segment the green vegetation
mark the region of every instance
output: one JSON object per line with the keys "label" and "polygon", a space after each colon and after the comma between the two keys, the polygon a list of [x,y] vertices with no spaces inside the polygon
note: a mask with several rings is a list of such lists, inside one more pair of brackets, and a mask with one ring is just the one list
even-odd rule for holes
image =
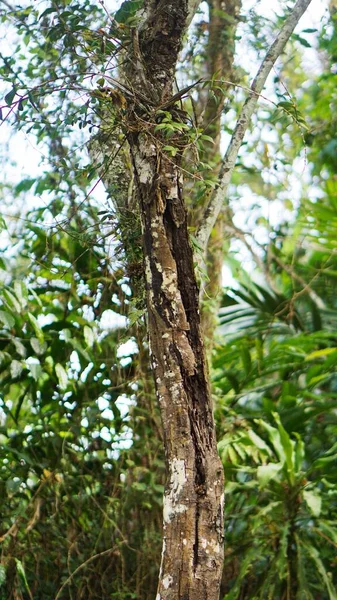
{"label": "green vegetation", "polygon": [[[131,175],[119,176],[98,193],[100,180],[111,167],[118,174],[120,153],[128,165],[123,119],[129,86],[115,88],[117,64],[131,40],[142,2],[123,2],[112,19],[102,2],[49,0],[40,6],[12,7],[0,2],[1,29],[7,31],[10,51],[0,50],[3,132],[23,131],[43,153],[38,176],[14,180],[5,176],[0,188],[3,249],[0,268],[0,600],[154,600],[161,554],[162,505],[165,475],[162,425],[151,376],[144,301],[139,216],[132,203],[121,208],[120,194],[128,195]],[[332,9],[315,28],[297,29],[277,70],[255,117],[237,165],[224,218],[223,262],[231,279],[221,295],[218,326],[210,359],[218,444],[226,476],[225,561],[221,597],[225,600],[337,600],[337,291],[336,14]],[[184,155],[184,169],[195,211],[214,186],[214,158],[206,159],[212,139],[199,123],[204,90],[226,95],[222,132],[231,133],[251,74],[237,67],[234,84],[202,82],[171,107],[146,107],[157,131],[161,131],[168,156]],[[190,44],[177,75],[187,85],[201,77],[207,39],[206,15],[199,15]],[[237,32],[256,57],[280,26],[279,18],[270,21],[252,8]],[[94,165],[88,149],[97,135],[103,155]],[[117,139],[115,155],[106,155],[101,135]],[[204,304],[209,312],[219,309],[208,296],[206,279]],[[308,75],[305,63],[307,50],[317,63]],[[191,219],[191,240],[196,229]]]}

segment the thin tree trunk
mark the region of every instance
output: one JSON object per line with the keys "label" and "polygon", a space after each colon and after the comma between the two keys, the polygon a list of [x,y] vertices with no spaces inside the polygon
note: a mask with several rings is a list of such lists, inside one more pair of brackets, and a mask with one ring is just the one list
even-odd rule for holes
{"label": "thin tree trunk", "polygon": [[206,252],[207,250],[209,237],[220,213],[223,208],[228,188],[236,162],[237,157],[252,116],[256,109],[259,98],[268,77],[276,61],[283,51],[286,44],[303,14],[307,9],[312,0],[297,0],[296,4],[284,22],[276,38],[268,50],[250,87],[250,94],[243,106],[239,116],[231,139],[224,158],[222,162],[217,185],[206,207],[196,236],[201,247]]}
{"label": "thin tree trunk", "polygon": [[[149,340],[152,364],[163,423],[167,473],[167,479],[164,497],[164,536],[157,600],[218,600],[223,560],[223,469],[217,452],[214,423],[205,354],[201,335],[198,294],[192,250],[189,242],[186,211],[183,198],[180,166],[181,156],[179,152],[173,157],[164,152],[165,140],[156,128],[155,114],[144,111],[144,101],[138,102],[137,97],[147,95],[158,108],[172,96],[174,72],[182,38],[189,18],[187,3],[179,0],[145,4],[145,22],[141,25],[125,62],[123,77],[134,91],[136,101],[128,108],[124,125],[130,148],[143,230]],[[178,134],[169,142],[178,146],[182,141]]]}
{"label": "thin tree trunk", "polygon": [[[188,239],[186,213],[182,198],[178,166],[154,148],[152,137],[143,134],[130,141],[139,188],[140,202],[144,231],[144,250],[147,293],[148,321],[152,363],[163,422],[165,447],[168,475],[164,500],[164,539],[160,580],[158,593],[161,600],[185,599],[193,600],[218,598],[223,556],[223,477],[222,468],[217,452],[214,425],[205,356],[201,335],[198,305],[198,291],[195,279],[192,251]],[[153,147],[153,155],[149,156],[149,147]],[[156,168],[160,159],[161,171]]]}
{"label": "thin tree trunk", "polygon": [[[239,20],[239,14],[241,6],[241,0],[208,0],[209,14],[208,42],[205,51],[206,56],[205,65],[207,70],[205,77],[210,81],[216,77],[216,88],[209,90],[208,96],[204,112],[203,125],[204,132],[212,138],[213,143],[205,143],[204,153],[201,157],[202,161],[213,165],[212,174],[215,180],[219,173],[221,162],[220,144],[221,138],[221,119],[226,97],[226,91],[220,87],[222,80],[229,81],[234,81],[234,72],[233,68],[235,47],[235,35]],[[214,332],[218,322],[217,317],[221,299],[222,281],[222,271],[224,252],[224,240],[225,236],[224,225],[226,217],[225,212],[221,211],[209,239],[206,260],[207,277],[202,296],[201,315],[202,329],[207,351],[211,352],[214,342]],[[205,178],[209,177],[210,173],[205,173]]]}

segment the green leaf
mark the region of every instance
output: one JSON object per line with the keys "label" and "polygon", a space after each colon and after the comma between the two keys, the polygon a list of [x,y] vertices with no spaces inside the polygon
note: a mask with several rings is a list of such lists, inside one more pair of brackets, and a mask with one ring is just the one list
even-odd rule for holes
{"label": "green leaf", "polygon": [[277,107],[282,108],[289,111],[293,111],[295,107],[293,103],[288,101],[282,101],[277,104]]}
{"label": "green leaf", "polygon": [[22,362],[15,360],[14,359],[11,363],[10,367],[11,377],[14,379],[20,376],[21,373],[23,369],[23,365]]}
{"label": "green leaf", "polygon": [[3,216],[0,215],[0,232],[2,231],[6,231],[7,229],[7,225],[5,220]]}
{"label": "green leaf", "polygon": [[[279,550],[276,561],[277,570],[280,580],[285,579],[288,575],[288,538],[290,526],[290,522],[286,522],[282,528],[280,536],[279,545]],[[282,506],[282,502],[278,503]]]}
{"label": "green leaf", "polygon": [[167,151],[171,156],[175,157],[178,151],[178,148],[168,145],[167,145],[163,147],[163,150]]}
{"label": "green leaf", "polygon": [[138,309],[134,307],[132,307],[129,311],[128,318],[130,327],[141,320],[144,315],[144,309]]}
{"label": "green leaf", "polygon": [[248,434],[248,436],[252,442],[259,450],[264,451],[265,451],[270,457],[272,453],[270,448],[269,447],[260,436],[257,435],[253,430],[249,430],[247,436]]}
{"label": "green leaf", "polygon": [[215,143],[213,138],[208,135],[204,134],[203,133],[200,137],[200,139],[207,141],[213,144]]}
{"label": "green leaf", "polygon": [[295,483],[294,482],[295,472],[295,454],[294,452],[295,444],[293,440],[291,440],[288,434],[284,428],[280,420],[278,413],[273,413],[273,416],[278,426],[280,437],[281,442],[284,452],[287,469],[287,474],[291,484]]}
{"label": "green leaf", "polygon": [[303,46],[307,48],[311,48],[312,46],[306,39],[297,34],[293,34],[294,39],[300,43]]}
{"label": "green leaf", "polygon": [[259,521],[261,517],[265,517],[271,513],[276,509],[278,509],[282,508],[282,502],[280,501],[275,501],[273,502],[268,502],[268,504],[260,509],[257,513],[256,515],[257,519],[257,521]]}
{"label": "green leaf", "polygon": [[300,437],[298,433],[297,436],[296,434],[297,439],[295,447],[295,469],[297,473],[301,470],[305,456],[305,445],[303,441]]}
{"label": "green leaf", "polygon": [[24,282],[22,281],[15,281],[14,284],[14,289],[16,296],[20,303],[22,309],[23,307],[23,309],[27,306],[28,300],[28,294],[26,286]]}
{"label": "green leaf", "polygon": [[84,337],[87,347],[91,348],[93,345],[95,340],[95,336],[92,328],[86,325],[84,327],[83,333],[84,331]]}
{"label": "green leaf", "polygon": [[32,178],[24,178],[20,183],[15,186],[14,190],[16,194],[20,194],[21,192],[25,192],[30,190],[33,185],[36,181],[36,179]]}
{"label": "green leaf", "polygon": [[32,348],[36,354],[40,355],[45,353],[47,349],[47,345],[46,342],[42,343],[36,338],[34,337],[33,336],[30,340],[30,344]]}
{"label": "green leaf", "polygon": [[238,462],[238,457],[236,452],[233,447],[234,446],[228,445],[227,449],[227,453],[230,461],[232,464],[233,465],[237,465],[239,461]]}
{"label": "green leaf", "polygon": [[52,13],[57,12],[57,9],[53,7],[49,7],[51,8],[48,8],[39,15],[39,20],[48,15]]}
{"label": "green leaf", "polygon": [[5,101],[8,106],[12,106],[11,105],[16,94],[16,89],[14,86],[11,91],[5,95]]}
{"label": "green leaf", "polygon": [[6,579],[6,570],[4,565],[0,564],[0,587],[5,583]]}
{"label": "green leaf", "polygon": [[12,338],[12,342],[14,345],[17,352],[21,357],[25,358],[27,353],[25,346],[24,346],[20,340],[16,338]]}
{"label": "green leaf", "polygon": [[115,13],[114,17],[117,23],[126,24],[129,19],[135,15],[137,11],[141,8],[143,4],[143,0],[125,0],[122,4],[118,11]]}
{"label": "green leaf", "polygon": [[67,389],[68,383],[68,376],[63,366],[59,363],[58,362],[55,366],[55,371],[59,381],[59,385],[62,390],[63,390]]}
{"label": "green leaf", "polygon": [[257,477],[260,487],[263,488],[269,484],[272,479],[275,481],[282,468],[282,463],[269,463],[266,465],[262,465],[257,468]]}
{"label": "green leaf", "polygon": [[16,312],[20,314],[21,313],[21,309],[20,304],[15,296],[10,290],[6,289],[5,289],[3,293],[5,298],[6,298],[8,304],[12,306]]}
{"label": "green leaf", "polygon": [[9,495],[14,495],[20,488],[22,482],[21,479],[17,478],[13,479],[7,479],[6,484],[6,488]]}
{"label": "green leaf", "polygon": [[279,431],[275,428],[270,425],[265,421],[261,419],[254,421],[259,424],[259,425],[266,430],[273,445],[276,453],[280,461],[281,461],[283,465],[286,459],[283,446],[281,442]]}
{"label": "green leaf", "polygon": [[40,363],[33,361],[35,362],[28,361],[30,362],[26,362],[27,367],[29,370],[32,376],[35,381],[39,381],[38,380],[42,373],[42,368]]}
{"label": "green leaf", "polygon": [[173,132],[175,128],[174,127],[171,123],[164,122],[155,126],[155,127],[154,131],[156,132],[162,130],[167,130],[171,132]]}
{"label": "green leaf", "polygon": [[203,249],[200,243],[196,237],[194,235],[190,234],[190,239],[194,249],[195,249],[201,252],[203,251]]}
{"label": "green leaf", "polygon": [[328,347],[330,348],[326,348],[319,350],[314,351],[309,354],[305,356],[305,361],[309,361],[318,358],[324,358],[329,355],[337,352],[337,348],[333,347],[334,348]]}
{"label": "green leaf", "polygon": [[304,490],[303,493],[303,497],[307,504],[313,516],[318,517],[320,516],[322,503],[322,499],[320,494],[318,490]]}
{"label": "green leaf", "polygon": [[28,317],[39,341],[42,345],[44,342],[44,335],[42,330],[37,320],[33,314],[29,312],[28,313]]}
{"label": "green leaf", "polygon": [[22,563],[19,559],[15,558],[16,567],[19,577],[24,585],[26,589],[29,593],[29,597],[32,598],[32,596],[26,577],[25,571]]}
{"label": "green leaf", "polygon": [[11,314],[5,311],[1,310],[0,311],[0,320],[5,326],[6,327],[10,329],[14,327],[15,321],[15,320]]}

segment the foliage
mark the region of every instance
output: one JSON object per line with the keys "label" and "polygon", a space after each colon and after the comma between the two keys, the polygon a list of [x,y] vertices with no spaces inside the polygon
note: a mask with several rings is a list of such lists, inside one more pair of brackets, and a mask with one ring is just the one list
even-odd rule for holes
{"label": "foliage", "polygon": [[[336,369],[335,232],[336,209],[334,184],[335,172],[333,163],[327,160],[319,181],[317,175],[322,166],[321,142],[312,137],[306,151],[314,193],[309,200],[305,188],[297,204],[296,217],[273,228],[266,219],[259,222],[270,231],[267,245],[258,245],[260,274],[256,275],[258,283],[238,271],[237,262],[231,258],[228,262],[236,276],[237,284],[224,295],[220,312],[220,338],[213,364],[213,380],[218,399],[219,448],[227,471],[227,544],[223,590],[224,598],[336,598],[336,474],[334,466],[336,459]],[[300,96],[300,110],[306,110],[314,137],[318,120],[329,118],[330,112],[321,113],[316,103],[318,81],[324,81],[323,102],[333,102],[327,81],[334,78],[333,73],[325,72]],[[270,170],[270,160],[264,161],[265,147],[261,146],[262,178],[254,180],[254,191],[264,194],[266,166]],[[288,156],[298,152],[299,139],[295,128],[287,142]],[[280,87],[284,90],[298,74],[285,70]],[[279,183],[287,189],[287,168],[278,177]],[[330,136],[331,126],[326,122],[325,135]],[[283,121],[288,133],[295,126]],[[326,49],[328,40],[324,29],[323,40]],[[307,108],[313,102],[312,112]]]}
{"label": "foliage", "polygon": [[324,597],[335,598],[332,576],[334,568],[336,506],[335,497],[336,483],[333,462],[337,459],[334,438],[336,431],[335,408],[336,382],[335,367],[337,358],[335,332],[326,330],[302,332],[283,322],[284,312],[272,293],[258,286],[260,301],[258,307],[256,289],[238,291],[237,302],[225,310],[225,323],[231,322],[232,327],[227,344],[219,347],[215,361],[214,383],[223,400],[218,408],[219,428],[219,448],[227,469],[228,542],[225,572],[230,574],[231,590],[225,594],[225,598],[238,598],[248,588],[253,597],[262,598],[269,594],[279,597],[315,597],[314,588],[324,589]]}
{"label": "foliage", "polygon": [[[159,417],[153,399],[141,313],[136,320],[126,318],[132,309],[132,292],[128,283],[114,207],[89,199],[97,185],[96,170],[85,157],[84,142],[98,129],[100,99],[91,94],[91,70],[102,74],[97,62],[110,60],[116,44],[110,34],[96,33],[104,18],[102,9],[90,3],[51,3],[40,11],[32,6],[3,14],[3,22],[16,26],[12,56],[2,56],[6,103],[11,108],[2,115],[8,119],[15,114],[17,127],[35,135],[44,152],[44,173],[36,179],[27,176],[10,190],[7,213],[11,214],[11,201],[31,195],[42,197],[36,208],[20,210],[20,219],[6,215],[9,231],[7,258],[2,261],[1,323],[1,498],[1,598],[43,598],[152,597],[157,581],[161,538],[161,509],[163,486],[163,463]],[[159,434],[149,443],[144,442],[154,430]],[[116,238],[112,245],[108,242],[111,230]]]}
{"label": "foliage", "polygon": [[[158,440],[147,450],[141,441],[157,424],[158,417],[142,381],[141,355],[147,351],[133,344],[135,354],[123,359],[123,328],[105,329],[101,324],[108,306],[111,314],[111,295],[115,296],[115,312],[128,301],[118,269],[111,270],[101,248],[89,246],[85,249],[71,221],[66,232],[46,233],[36,225],[27,226],[22,255],[35,253],[30,275],[26,277],[26,263],[19,264],[21,277],[3,286],[1,318],[1,403],[3,418],[1,429],[2,560],[6,575],[4,598],[18,597],[24,590],[18,564],[25,575],[26,587],[32,597],[52,598],[69,577],[63,597],[71,597],[76,588],[76,598],[110,593],[110,580],[114,577],[116,593],[123,593],[126,585],[145,592],[149,581],[156,579],[157,571],[135,569],[134,558],[142,547],[149,547],[149,556],[159,541],[163,465]],[[135,438],[130,451],[131,435]],[[27,557],[27,546],[33,550]],[[79,575],[71,575],[80,567]],[[140,521],[145,527],[139,530]]]}
{"label": "foliage", "polygon": [[[142,304],[136,293],[133,276],[139,267],[139,223],[128,213],[129,241],[136,251],[131,270],[124,251],[125,237],[116,210],[116,189],[103,202],[92,194],[110,159],[92,166],[84,148],[90,137],[105,128],[105,135],[115,131],[115,120],[123,114],[126,89],[103,93],[114,84],[118,51],[130,42],[139,2],[123,2],[113,19],[107,16],[102,3],[64,1],[44,3],[41,10],[33,6],[2,12],[4,26],[15,27],[12,52],[1,55],[4,88],[3,116],[17,128],[33,136],[46,156],[41,177],[28,176],[5,189],[7,209],[0,222],[8,243],[1,265],[0,348],[1,533],[0,598],[4,600],[27,598],[154,598],[159,565],[161,536],[161,503],[164,475],[160,424],[151,381]],[[336,39],[329,24],[324,27],[319,40],[328,66],[305,87],[301,48],[306,48],[308,31],[294,37],[291,49],[296,70],[285,64],[274,80],[274,103],[264,104],[240,159],[227,216],[231,251],[224,259],[237,281],[223,295],[219,317],[218,342],[211,359],[219,445],[227,476],[226,557],[222,593],[225,600],[263,598],[336,599],[336,396],[336,194],[335,120],[330,116],[336,103],[334,62]],[[206,160],[211,138],[202,132],[194,104],[201,100],[206,84],[184,100],[184,120],[168,106],[156,113],[156,129],[162,131],[165,148],[172,157],[185,150],[186,171],[197,183],[193,203],[198,206],[215,183],[203,175],[215,167]],[[249,43],[258,53],[276,25],[250,10],[246,24]],[[180,71],[200,77],[200,62],[205,43],[205,28],[199,18],[191,42],[198,51]],[[292,194],[293,166],[305,146],[306,178],[296,199]],[[245,231],[234,218],[243,195],[252,197]],[[282,204],[282,218],[275,223],[260,207],[267,203]],[[12,206],[35,196],[40,202],[14,213]],[[247,274],[239,263],[250,252],[255,275]],[[226,105],[227,119],[223,130],[231,131],[234,116]],[[240,101],[239,93],[230,92],[232,111]],[[306,192],[312,185],[314,198]]]}

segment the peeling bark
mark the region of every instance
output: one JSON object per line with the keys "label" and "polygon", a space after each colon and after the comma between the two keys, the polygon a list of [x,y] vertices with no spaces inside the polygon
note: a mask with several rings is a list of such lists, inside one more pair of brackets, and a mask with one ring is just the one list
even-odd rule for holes
{"label": "peeling bark", "polygon": [[161,571],[157,597],[163,600],[200,599],[214,600],[218,598],[223,558],[223,473],[217,450],[205,355],[201,336],[197,286],[194,273],[193,256],[188,238],[186,210],[183,202],[179,166],[153,145],[153,135],[141,134],[133,136],[130,142],[139,194],[143,228],[149,335],[153,368],[163,424],[168,476],[164,499],[164,538]]}
{"label": "peeling bark", "polygon": [[[183,185],[180,166],[181,156],[179,152],[174,158],[163,151],[165,141],[155,127],[154,113],[150,116],[144,114],[144,106],[136,102],[128,109],[124,125],[130,149],[142,224],[149,338],[153,371],[163,424],[167,474],[164,502],[163,548],[157,600],[218,600],[223,560],[223,469],[217,453],[214,422],[206,361],[201,332],[199,308],[199,293],[194,272],[194,262],[187,229],[187,215],[183,197]],[[187,0],[145,2],[143,18],[125,63],[123,77],[130,82],[137,98],[137,92],[147,95],[158,107],[173,95],[173,81],[178,53],[190,15]],[[179,148],[180,139],[178,133],[173,143]]]}

